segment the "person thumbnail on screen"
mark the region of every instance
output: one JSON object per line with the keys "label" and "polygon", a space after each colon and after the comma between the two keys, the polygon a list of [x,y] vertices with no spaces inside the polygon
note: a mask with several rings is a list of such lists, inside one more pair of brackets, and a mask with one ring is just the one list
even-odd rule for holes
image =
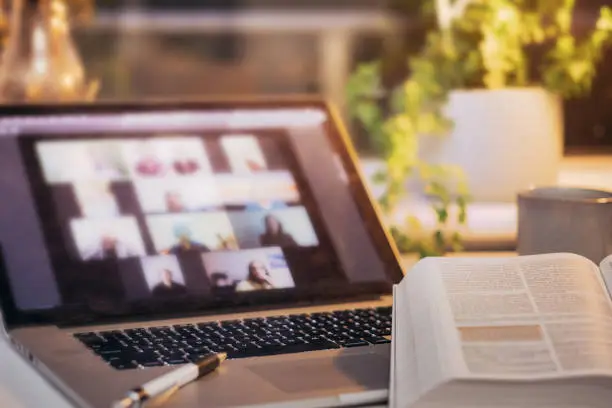
{"label": "person thumbnail on screen", "polygon": [[225,272],[214,272],[209,275],[210,283],[215,292],[222,295],[234,293],[235,291],[235,282],[233,282]]}
{"label": "person thumbnail on screen", "polygon": [[189,207],[186,203],[187,201],[182,193],[177,190],[171,189],[163,192],[163,200],[166,211],[171,212],[180,212],[187,211]]}
{"label": "person thumbnail on screen", "polygon": [[272,279],[266,264],[259,260],[254,260],[248,263],[247,269],[248,271],[246,278],[236,284],[236,292],[252,291],[255,290],[274,289],[276,287]]}
{"label": "person thumbnail on screen", "polygon": [[74,191],[83,217],[119,217],[120,211],[115,196],[112,191],[110,183],[106,182],[90,181],[92,182],[78,182],[73,185]]}
{"label": "person thumbnail on screen", "polygon": [[234,173],[249,173],[263,171],[267,169],[266,161],[262,150],[256,137],[252,135],[226,135],[221,138],[221,144],[228,160],[231,168]]}
{"label": "person thumbnail on screen", "polygon": [[162,251],[162,253],[167,253],[174,254],[191,251],[197,251],[208,252],[212,249],[205,244],[193,239],[193,232],[189,225],[180,223],[174,225],[173,230],[173,234],[176,240],[176,242],[168,249]]}
{"label": "person thumbnail on screen", "polygon": [[276,289],[293,288],[295,284],[281,248],[266,248],[253,250],[243,250],[232,252],[220,252],[203,254],[202,258],[207,275],[213,288],[217,291],[228,291],[228,287],[237,292],[243,292]]}
{"label": "person thumbnail on screen", "polygon": [[85,261],[109,259],[115,259],[144,256],[146,252],[144,246],[138,227],[137,223],[134,217],[121,217],[119,218],[97,219],[75,219],[70,222],[70,225],[75,243],[80,255],[81,259]]}
{"label": "person thumbnail on screen", "polygon": [[258,210],[268,208],[277,208],[286,206],[287,203],[297,203],[300,199],[300,195],[295,180],[290,172],[284,171],[278,171],[247,175],[219,174],[216,179],[222,201],[228,205],[243,205],[249,209]]}
{"label": "person thumbnail on screen", "polygon": [[129,174],[127,165],[124,161],[119,142],[113,141],[45,141],[36,143],[36,150],[46,182],[51,184],[60,183],[70,183],[78,181],[90,181],[94,180],[105,181],[115,181],[128,179]]}
{"label": "person thumbnail on screen", "polygon": [[154,215],[147,217],[147,224],[157,252],[163,254],[178,254],[195,251],[204,252],[222,250],[231,250],[238,249],[232,226],[226,213],[220,211],[216,212]]}
{"label": "person thumbnail on screen", "polygon": [[136,192],[140,206],[145,213],[167,213],[190,212],[208,209],[221,206],[221,200],[219,196],[219,192],[214,178],[209,176],[199,177],[166,177],[158,179],[141,179],[134,182]]}
{"label": "person thumbnail on screen", "polygon": [[191,176],[211,174],[211,166],[202,140],[197,137],[162,137],[143,140],[132,140],[123,142],[123,150],[131,175],[136,179],[160,178],[170,176]]}
{"label": "person thumbnail on screen", "polygon": [[297,246],[297,242],[290,233],[286,232],[282,222],[275,216],[271,214],[269,214],[264,217],[264,232],[260,235],[259,239],[262,246]]}
{"label": "person thumbnail on screen", "polygon": [[213,287],[220,288],[232,287],[234,286],[234,282],[232,282],[226,272],[214,272],[209,275],[209,278]]}
{"label": "person thumbnail on screen", "polygon": [[282,208],[265,211],[234,211],[229,214],[240,248],[253,248],[274,246],[281,247],[304,246],[317,246],[319,242],[307,211],[303,206]]}
{"label": "person thumbnail on screen", "polygon": [[146,282],[152,296],[156,298],[164,298],[182,296],[188,293],[185,283],[184,277],[176,257],[174,256],[155,256],[151,257],[146,257],[141,259],[142,268]]}

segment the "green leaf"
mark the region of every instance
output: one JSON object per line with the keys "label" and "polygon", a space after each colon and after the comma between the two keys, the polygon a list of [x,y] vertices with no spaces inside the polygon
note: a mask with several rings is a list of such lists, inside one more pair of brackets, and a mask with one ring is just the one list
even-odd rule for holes
{"label": "green leaf", "polygon": [[444,254],[446,245],[444,234],[442,230],[438,230],[434,232],[433,236],[435,248],[436,252],[440,254]]}
{"label": "green leaf", "polygon": [[597,30],[607,31],[608,32],[612,31],[612,8],[606,6],[601,9],[600,16],[596,24]]}
{"label": "green leaf", "polygon": [[443,208],[438,208],[435,210],[437,215],[438,222],[441,224],[446,224],[449,215],[448,210],[446,207],[441,207]]}
{"label": "green leaf", "polygon": [[580,82],[587,75],[588,75],[591,70],[591,64],[587,61],[572,61],[567,67],[567,71],[574,82]]}
{"label": "green leaf", "polygon": [[561,32],[567,33],[571,30],[572,20],[572,15],[573,9],[569,8],[560,8],[556,13],[555,17],[555,21]]}
{"label": "green leaf", "polygon": [[378,184],[382,184],[386,183],[388,179],[386,171],[382,170],[379,170],[373,174],[372,179],[373,183]]}
{"label": "green leaf", "polygon": [[456,231],[452,233],[451,238],[451,247],[454,252],[459,252],[463,250],[464,249],[462,237],[460,233]]}

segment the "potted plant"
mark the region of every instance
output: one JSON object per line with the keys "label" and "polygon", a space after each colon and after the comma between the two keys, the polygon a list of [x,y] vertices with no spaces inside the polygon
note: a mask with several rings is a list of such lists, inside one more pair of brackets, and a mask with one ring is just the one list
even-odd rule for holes
{"label": "potted plant", "polygon": [[418,220],[409,216],[405,226],[393,221],[392,232],[401,250],[418,252],[422,255],[440,254],[450,246],[460,248],[461,240],[458,230],[448,231],[451,215],[457,225],[465,223],[468,199],[472,196],[478,200],[514,201],[517,191],[532,185],[555,184],[562,151],[562,99],[580,96],[589,92],[603,49],[612,42],[612,9],[603,7],[595,26],[587,36],[578,38],[571,32],[575,0],[451,0],[434,0],[425,4],[422,15],[434,17],[435,27],[428,32],[424,46],[418,54],[408,57],[408,77],[395,86],[385,86],[382,61],[367,62],[359,66],[349,80],[347,88],[349,111],[364,127],[384,161],[383,169],[375,174],[374,181],[383,185],[380,204],[389,216],[396,213],[398,203],[407,196],[406,181],[411,178],[419,179],[436,214],[438,227],[424,240]]}

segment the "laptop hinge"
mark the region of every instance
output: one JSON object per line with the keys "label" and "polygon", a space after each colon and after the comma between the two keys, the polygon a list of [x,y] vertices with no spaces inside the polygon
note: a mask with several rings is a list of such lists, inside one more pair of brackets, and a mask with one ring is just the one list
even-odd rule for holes
{"label": "laptop hinge", "polygon": [[289,304],[281,303],[254,306],[254,305],[219,308],[192,311],[176,313],[156,313],[121,315],[95,310],[88,314],[80,312],[72,315],[62,313],[62,316],[57,321],[57,326],[63,328],[83,326],[95,324],[112,324],[129,323],[199,317],[204,317],[212,315],[216,315],[272,311],[280,309],[304,309],[305,307],[322,306],[329,306],[350,303],[371,302],[380,301],[385,295],[370,295],[351,296],[350,298],[338,298],[326,300],[308,301],[300,301]]}

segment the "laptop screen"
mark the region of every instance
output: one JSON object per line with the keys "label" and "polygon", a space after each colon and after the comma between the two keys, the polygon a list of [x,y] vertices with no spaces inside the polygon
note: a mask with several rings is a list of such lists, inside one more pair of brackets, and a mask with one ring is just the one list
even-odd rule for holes
{"label": "laptop screen", "polygon": [[274,299],[296,300],[303,296],[350,293],[351,289],[388,287],[397,277],[397,265],[390,265],[371,231],[373,221],[364,216],[364,203],[352,184],[361,183],[346,162],[346,152],[325,106],[277,107],[256,106],[243,108],[157,109],[142,111],[51,112],[0,118],[0,195],[11,199],[0,199],[0,238],[11,298],[19,311],[79,309],[129,314],[133,307],[162,306],[168,311],[197,306],[243,303],[265,303]]}

